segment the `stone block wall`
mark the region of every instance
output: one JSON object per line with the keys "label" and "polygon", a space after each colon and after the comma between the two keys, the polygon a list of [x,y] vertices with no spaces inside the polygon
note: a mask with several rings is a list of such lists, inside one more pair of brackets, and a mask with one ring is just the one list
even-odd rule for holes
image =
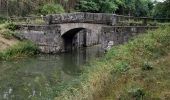
{"label": "stone block wall", "polygon": [[79,12],[77,13],[71,13],[61,14],[47,15],[45,18],[46,23],[49,24],[55,24],[70,23],[87,23],[98,24],[102,24],[115,25],[116,23],[116,18],[117,18],[115,14],[99,13],[87,13]]}
{"label": "stone block wall", "polygon": [[155,29],[158,27],[139,26],[140,27],[136,26],[117,26],[112,27],[103,27],[101,33],[102,31],[101,36],[101,41],[102,47],[103,49],[107,49],[107,46],[108,48],[110,42],[114,44],[112,46],[120,44],[127,42],[131,37],[132,39],[132,37],[145,32],[146,30],[151,29]]}
{"label": "stone block wall", "polygon": [[60,26],[56,25],[37,25],[39,26],[32,25],[26,26],[28,25],[20,25],[22,26],[18,26],[19,32],[22,33],[17,36],[21,39],[25,39],[30,40],[36,44],[37,44],[39,48],[42,51],[40,52],[47,53],[57,53],[62,51],[63,46],[63,42],[60,35]]}

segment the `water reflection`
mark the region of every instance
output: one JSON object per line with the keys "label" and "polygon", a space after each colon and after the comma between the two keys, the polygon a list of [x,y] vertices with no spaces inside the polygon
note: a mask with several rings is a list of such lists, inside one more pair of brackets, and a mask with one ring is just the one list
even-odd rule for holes
{"label": "water reflection", "polygon": [[49,100],[54,97],[53,92],[54,92],[53,88],[57,86],[57,84],[59,84],[65,81],[69,81],[75,78],[80,75],[83,69],[83,65],[87,63],[89,61],[94,58],[99,57],[103,54],[100,48],[100,46],[95,46],[88,48],[84,49],[76,50],[72,52],[58,55],[38,55],[40,56],[30,58],[22,59],[14,61],[6,61],[0,62],[0,100],[24,100],[28,99],[41,100]]}

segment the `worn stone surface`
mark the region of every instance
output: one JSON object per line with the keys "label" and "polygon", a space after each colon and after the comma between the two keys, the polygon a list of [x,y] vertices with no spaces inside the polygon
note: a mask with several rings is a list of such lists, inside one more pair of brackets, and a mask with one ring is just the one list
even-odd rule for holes
{"label": "worn stone surface", "polygon": [[151,27],[139,26],[141,27],[135,26],[113,26],[115,27],[111,26],[113,27],[103,27],[101,33],[101,40],[102,48],[105,49],[110,48],[110,45],[109,45],[111,41],[113,43],[112,46],[120,44],[127,42],[131,37],[132,39],[132,37],[145,32],[146,30],[151,29],[155,29],[158,27]]}
{"label": "worn stone surface", "polygon": [[35,26],[29,25],[31,26],[25,25],[24,27],[24,25],[19,27],[19,32],[22,33],[18,36],[22,39],[27,39],[32,41],[37,44],[42,52],[47,53],[57,53],[62,51],[63,46],[63,42],[61,38],[60,30],[60,26],[56,25],[43,25]]}
{"label": "worn stone surface", "polygon": [[132,37],[138,34],[143,32],[148,29],[154,28],[158,28],[156,27],[140,26],[114,26],[117,24],[118,18],[117,20],[117,15],[112,14],[96,13],[71,13],[69,14],[60,14],[50,15],[46,16],[46,19],[47,25],[18,25],[18,30],[22,33],[19,37],[22,39],[27,39],[32,41],[36,43],[39,47],[42,52],[47,53],[54,53],[63,52],[74,48],[78,48],[84,46],[91,46],[97,44],[102,44],[103,49],[110,48],[114,45],[117,45],[126,42]]}
{"label": "worn stone surface", "polygon": [[61,28],[61,36],[63,36],[65,34],[71,34],[67,31],[69,31],[73,29],[78,29],[76,30],[81,29],[86,29],[86,33],[85,31],[86,35],[86,46],[89,46],[100,43],[101,28],[104,26],[105,26],[107,25],[96,24],[82,23],[69,23],[65,24],[59,24]]}
{"label": "worn stone surface", "polygon": [[47,15],[45,19],[46,23],[49,24],[54,24],[69,23],[89,23],[98,24],[102,24],[115,25],[116,23],[116,18],[117,18],[115,14],[99,13],[88,13],[80,12],[78,13],[73,13],[59,14]]}
{"label": "worn stone surface", "polygon": [[[82,47],[85,46],[91,46],[97,44],[99,44],[101,41],[100,37],[101,33],[101,28],[105,25],[97,24],[79,23],[70,23],[66,24],[48,25],[22,25],[18,26],[18,30],[19,30],[21,34],[19,36],[20,39],[27,39],[32,41],[37,44],[42,52],[47,53],[53,53],[64,52],[67,48],[66,46],[70,46],[69,49]],[[69,36],[65,38],[64,35]],[[71,40],[69,41],[64,41],[66,40]],[[68,45],[65,45],[66,43],[67,42]]]}

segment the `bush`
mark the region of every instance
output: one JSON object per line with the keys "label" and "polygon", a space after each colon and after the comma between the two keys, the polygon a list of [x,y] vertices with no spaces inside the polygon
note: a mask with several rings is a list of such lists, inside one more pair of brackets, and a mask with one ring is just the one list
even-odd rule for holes
{"label": "bush", "polygon": [[3,59],[7,59],[20,57],[27,56],[31,56],[39,53],[38,47],[33,43],[29,41],[22,41],[24,42],[20,42],[12,47],[3,52],[0,52],[0,58]]}
{"label": "bush", "polygon": [[41,9],[40,7],[40,12],[45,15],[48,14],[58,13],[62,13],[65,12],[63,7],[61,5],[57,4],[48,4],[44,5]]}
{"label": "bush", "polygon": [[15,33],[16,32],[9,31],[11,30],[4,29],[2,30],[0,30],[0,33],[4,38],[9,39],[13,38],[13,37]]}
{"label": "bush", "polygon": [[16,32],[13,32],[16,30],[17,26],[13,23],[9,22],[5,22],[5,23],[0,25],[0,33],[3,37],[7,39],[11,39],[11,38],[15,37]]}
{"label": "bush", "polygon": [[145,62],[142,67],[142,70],[152,70],[153,68],[150,63],[146,62]]}
{"label": "bush", "polygon": [[134,100],[142,100],[142,98],[143,98],[145,94],[143,90],[144,89],[138,88],[134,88],[129,91],[128,92],[133,99],[134,97]]}
{"label": "bush", "polygon": [[0,24],[5,23],[5,22],[7,19],[3,17],[0,17]]}
{"label": "bush", "polygon": [[125,72],[130,68],[127,62],[122,61],[118,61],[120,62],[117,62],[115,66],[116,70],[116,72]]}
{"label": "bush", "polygon": [[11,30],[11,31],[15,31],[17,27],[14,23],[10,22],[8,24],[7,22],[5,28]]}

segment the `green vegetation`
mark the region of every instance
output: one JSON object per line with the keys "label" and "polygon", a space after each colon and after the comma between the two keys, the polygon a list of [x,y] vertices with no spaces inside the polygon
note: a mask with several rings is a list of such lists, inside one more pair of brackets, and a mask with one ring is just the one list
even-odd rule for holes
{"label": "green vegetation", "polygon": [[170,7],[170,0],[166,0],[163,2],[161,2],[157,3],[156,1],[156,5],[153,10],[153,16],[156,18],[170,18],[170,9],[169,11]]}
{"label": "green vegetation", "polygon": [[[85,70],[80,77],[70,82],[61,83],[61,85],[57,84],[55,88],[50,88],[49,92],[47,89],[43,92],[45,93],[47,92],[50,97],[56,96],[55,100],[65,100],[100,99],[111,99],[111,100],[116,98],[122,100],[126,99],[130,100],[133,99],[137,100],[146,99],[155,99],[170,98],[170,82],[169,78],[170,74],[169,69],[170,61],[169,63],[170,55],[170,24],[168,23],[164,24],[155,22],[148,23],[151,25],[157,25],[162,26],[155,31],[149,31],[144,35],[140,35],[132,39],[127,43],[122,45],[116,46],[109,51],[104,58],[92,62],[87,66]],[[166,0],[163,2],[153,2],[153,0],[1,0],[0,4],[5,4],[0,6],[0,17],[0,27],[0,41],[1,45],[7,42],[4,38],[8,40],[13,39],[16,33],[15,31],[16,27],[14,23],[6,23],[7,19],[3,16],[13,17],[26,16],[37,16],[55,13],[60,13],[74,11],[86,12],[99,13],[113,13],[141,17],[170,18],[170,0]],[[21,41],[16,44],[11,46],[11,45],[6,49],[0,49],[0,60],[6,60],[34,55],[39,53],[38,47],[33,43],[29,41]],[[33,20],[26,18],[22,19],[15,22],[31,24],[45,24],[43,17],[33,19]],[[128,20],[129,21],[120,22],[119,24],[131,25],[135,26],[139,25],[143,25],[142,21]],[[39,78],[35,78],[35,84],[38,81],[46,82],[48,81],[39,80]],[[57,75],[54,75],[54,79],[58,77]],[[27,90],[31,91],[31,87]],[[163,22],[162,20],[157,22]],[[54,90],[55,94],[52,94]],[[39,84],[36,86],[40,86]]]}
{"label": "green vegetation", "polygon": [[61,5],[57,4],[47,4],[43,6],[41,10],[41,13],[45,15],[49,14],[60,13],[64,13],[64,9]]}
{"label": "green vegetation", "polygon": [[151,98],[161,98],[162,94],[160,94],[160,87],[163,95],[166,95],[170,92],[166,91],[170,88],[169,83],[168,77],[170,74],[168,70],[169,63],[168,61],[169,57],[165,60],[163,60],[165,62],[165,66],[163,62],[162,62],[162,58],[166,58],[169,52],[170,48],[170,37],[169,30],[170,32],[170,27],[162,27],[154,31],[148,31],[145,35],[141,35],[133,39],[127,43],[123,45],[117,46],[113,48],[107,53],[105,58],[101,60],[91,63],[87,69],[80,77],[69,84],[69,85],[57,87],[56,91],[59,89],[61,93],[57,93],[58,96],[55,98],[56,100],[60,99],[65,100],[73,100],[77,99],[78,100],[96,98],[107,97],[103,99],[113,99],[117,98],[121,99],[126,98],[131,99],[136,98],[134,99]]}
{"label": "green vegetation", "polygon": [[38,49],[36,45],[29,41],[21,41],[23,42],[19,42],[15,45],[14,45],[6,50],[0,52],[0,59],[3,60],[11,59],[16,58],[28,56],[32,56],[38,53]]}
{"label": "green vegetation", "polygon": [[153,8],[153,2],[150,0],[80,0],[78,4],[77,9],[84,12],[96,12],[111,13],[115,12],[121,14],[127,15],[128,14],[138,16],[150,16]]}
{"label": "green vegetation", "polygon": [[89,12],[94,12],[113,13],[125,15],[137,16],[139,17],[143,16],[147,16],[157,18],[169,18],[170,16],[170,11],[168,10],[170,6],[170,0],[166,0],[163,2],[157,2],[153,0],[49,0],[35,0],[37,1],[31,0],[8,0],[8,4],[6,0],[2,1],[1,1],[3,5],[0,8],[1,15],[0,16],[7,16],[7,15],[15,17],[20,16],[32,16],[44,14],[61,13],[65,12],[63,11],[70,12],[74,11]]}
{"label": "green vegetation", "polygon": [[8,19],[5,18],[0,16],[0,24],[5,23],[5,21]]}
{"label": "green vegetation", "polygon": [[16,29],[16,25],[14,23],[8,22],[3,23],[5,24],[0,24],[0,36],[1,34],[4,38],[9,39],[13,38],[15,36],[16,32],[14,32]]}
{"label": "green vegetation", "polygon": [[[65,11],[61,8],[64,8],[59,4],[58,4],[57,0],[35,0],[37,1],[33,0],[7,0],[9,1],[3,0],[5,1],[1,1],[3,5],[2,6],[1,8],[0,6],[0,12],[2,9],[3,13],[5,11],[6,13],[2,15],[4,16],[8,16],[7,15],[7,11],[9,16],[17,17],[15,16],[32,16],[51,13],[56,13],[56,12],[58,13]],[[7,10],[8,8],[8,11]]]}
{"label": "green vegetation", "polygon": [[[17,33],[15,32],[16,28],[16,25],[12,23],[8,22],[3,23],[5,24],[0,24],[0,42],[2,42],[1,48],[3,48],[3,46],[8,45],[8,48],[4,49],[5,50],[1,49],[3,50],[0,49],[0,60],[5,60],[15,58],[27,56],[31,56],[37,54],[38,52],[38,47],[33,43],[29,41],[23,41],[17,42],[19,41],[15,40],[15,36]],[[12,41],[17,43],[10,43],[11,40],[14,40]],[[10,42],[6,44],[5,44],[6,42]]]}

